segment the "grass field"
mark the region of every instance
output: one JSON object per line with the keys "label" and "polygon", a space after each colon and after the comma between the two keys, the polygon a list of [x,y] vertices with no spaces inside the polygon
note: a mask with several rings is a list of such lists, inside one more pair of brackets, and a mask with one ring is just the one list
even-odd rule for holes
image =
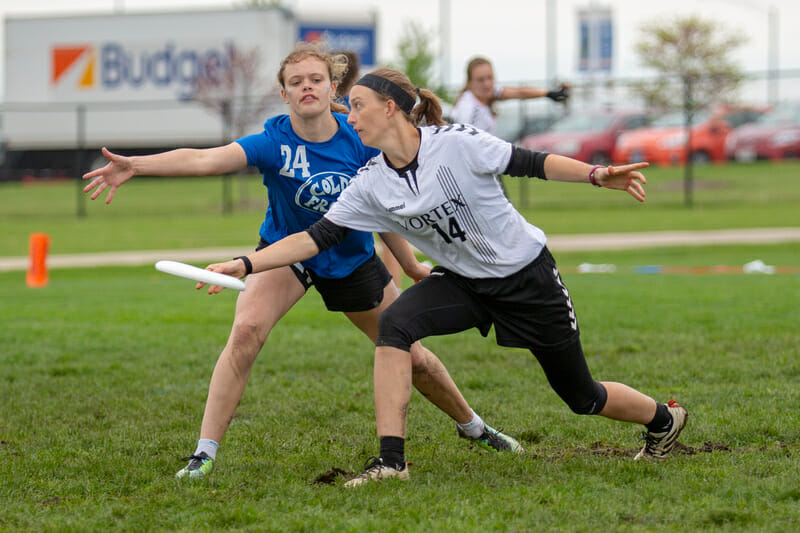
{"label": "grass field", "polygon": [[[674,396],[692,413],[678,453],[660,465],[631,461],[640,444],[640,427],[572,414],[552,392],[530,353],[500,347],[473,331],[425,341],[443,360],[474,408],[493,424],[520,438],[527,451],[522,457],[486,453],[457,438],[452,422],[415,393],[411,401],[407,452],[412,480],[345,490],[337,469],[354,474],[377,449],[373,420],[371,346],[342,316],[326,312],[313,289],[282,321],[256,363],[248,388],[222,446],[214,474],[200,483],[177,482],[172,476],[195,445],[211,370],[228,334],[235,298],[231,290],[213,298],[149,267],[56,270],[46,289],[27,289],[22,272],[0,273],[0,530],[61,531],[656,531],[797,531],[800,527],[800,380],[799,275],[564,275],[578,312],[585,352],[596,379],[623,381],[663,401]],[[121,191],[112,206],[89,205],[86,219],[74,218],[74,184],[27,187],[0,185],[3,255],[25,255],[29,231],[51,232],[54,253],[253,244],[262,213],[254,207],[219,216],[219,180],[203,180],[145,180]],[[551,233],[669,229],[768,226],[797,226],[798,164],[709,167],[702,178],[718,188],[698,190],[695,209],[680,208],[679,171],[656,169],[647,205],[622,202],[589,187],[570,191],[537,182],[532,190],[548,190],[527,213]],[[772,264],[800,266],[797,243],[557,254],[558,263],[737,265],[758,258]]]}

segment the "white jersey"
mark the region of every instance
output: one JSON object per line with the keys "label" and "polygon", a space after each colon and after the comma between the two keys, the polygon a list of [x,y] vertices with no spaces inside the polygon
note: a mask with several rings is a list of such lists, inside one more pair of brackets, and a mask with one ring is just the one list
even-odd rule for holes
{"label": "white jersey", "polygon": [[507,168],[513,150],[510,143],[467,125],[453,125],[421,127],[421,144],[416,160],[406,168],[397,170],[388,166],[382,154],[370,160],[358,173],[324,217],[337,225],[361,231],[392,232],[399,234],[434,261],[450,270],[469,278],[503,278],[518,271],[538,256],[547,241],[543,231],[525,220],[504,195],[497,176]]}
{"label": "white jersey", "polygon": [[[483,103],[470,91],[466,90],[462,94],[457,101],[452,110],[452,118],[453,122],[458,123],[468,124],[493,134],[495,133],[496,121],[490,106]],[[495,99],[503,92],[503,87],[497,86],[495,90]]]}

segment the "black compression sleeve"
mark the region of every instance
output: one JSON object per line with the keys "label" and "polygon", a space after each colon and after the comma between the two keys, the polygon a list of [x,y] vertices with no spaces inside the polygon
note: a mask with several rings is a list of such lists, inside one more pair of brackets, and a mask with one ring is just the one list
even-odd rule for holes
{"label": "black compression sleeve", "polygon": [[321,252],[327,250],[333,246],[340,243],[350,231],[350,229],[342,226],[337,225],[323,217],[306,230]]}
{"label": "black compression sleeve", "polygon": [[510,160],[504,174],[515,177],[534,177],[545,180],[547,179],[544,168],[544,163],[546,158],[549,154],[545,152],[532,151],[527,149],[513,146]]}

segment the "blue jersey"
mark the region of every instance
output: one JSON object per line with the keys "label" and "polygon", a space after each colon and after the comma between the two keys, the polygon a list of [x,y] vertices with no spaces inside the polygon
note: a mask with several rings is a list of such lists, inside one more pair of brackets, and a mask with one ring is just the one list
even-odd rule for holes
{"label": "blue jersey", "polygon": [[[266,242],[273,243],[291,234],[305,230],[325,215],[360,167],[380,152],[376,149],[365,147],[347,121],[347,115],[333,114],[340,126],[334,136],[326,142],[317,143],[305,141],[293,131],[288,114],[269,119],[265,124],[263,132],[238,139],[247,156],[248,165],[257,167],[263,175],[263,182],[268,190],[268,208],[259,233]],[[341,243],[302,263],[323,278],[336,279],[345,278],[374,254],[373,234],[352,230]]]}

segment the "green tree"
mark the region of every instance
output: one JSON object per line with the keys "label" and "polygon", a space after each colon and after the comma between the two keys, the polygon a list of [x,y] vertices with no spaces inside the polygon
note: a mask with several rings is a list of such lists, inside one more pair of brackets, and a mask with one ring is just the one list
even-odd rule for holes
{"label": "green tree", "polygon": [[[683,110],[685,122],[687,162],[685,168],[684,192],[686,206],[692,206],[693,179],[692,174],[691,127],[695,113],[715,103],[721,103],[733,100],[737,89],[744,76],[730,56],[733,51],[745,42],[740,33],[730,32],[714,21],[704,20],[696,16],[680,17],[670,20],[654,20],[641,26],[642,38],[636,45],[636,51],[643,64],[659,72],[658,81],[638,85],[637,90],[650,106],[666,111]],[[679,83],[679,90],[675,90],[675,83]]]}
{"label": "green tree", "polygon": [[404,27],[398,45],[398,54],[400,58],[399,70],[404,72],[415,86],[430,89],[445,101],[450,101],[449,96],[440,81],[434,81],[433,70],[435,59],[435,53],[433,49],[433,40],[432,32],[427,31],[418,22],[408,22]]}

